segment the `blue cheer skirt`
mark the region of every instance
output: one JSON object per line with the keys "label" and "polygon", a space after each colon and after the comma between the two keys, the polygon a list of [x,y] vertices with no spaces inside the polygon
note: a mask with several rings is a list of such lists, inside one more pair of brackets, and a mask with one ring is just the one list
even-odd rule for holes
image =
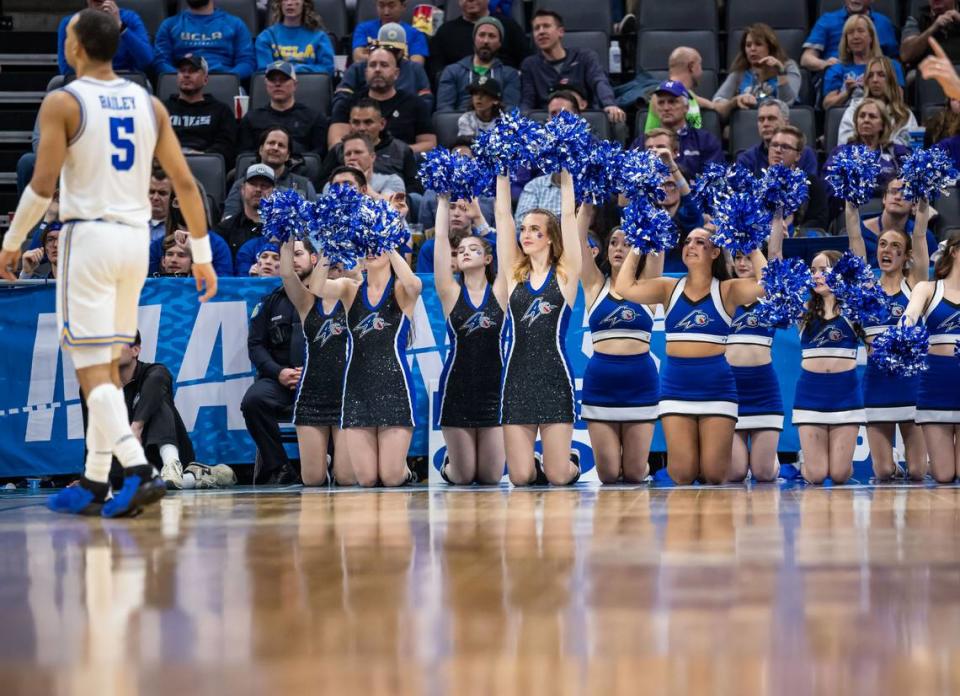
{"label": "blue cheer skirt", "polygon": [[586,420],[617,422],[645,422],[657,420],[659,412],[659,377],[656,365],[649,352],[635,355],[612,355],[594,352],[587,364],[583,378],[581,406],[581,419]]}
{"label": "blue cheer skirt", "polygon": [[817,373],[802,369],[796,388],[792,419],[793,425],[860,425],[866,423],[866,416],[859,377],[856,369],[834,373]]}
{"label": "blue cheer skirt", "polygon": [[738,396],[738,420],[736,426],[736,430],[761,430],[766,429],[783,430],[784,410],[779,381],[771,362],[764,365],[745,367],[730,366],[736,381]]}
{"label": "blue cheer skirt", "polygon": [[928,355],[928,370],[921,373],[917,396],[916,415],[915,419],[918,424],[929,423],[960,424],[960,359],[952,356]]}
{"label": "blue cheer skirt", "polygon": [[688,358],[665,356],[660,375],[660,416],[677,415],[696,417],[719,416],[736,420],[738,416],[738,400],[736,380],[723,354],[717,356]]}
{"label": "blue cheer skirt", "polygon": [[863,378],[863,397],[867,423],[893,423],[914,421],[916,414],[917,392],[919,385],[919,376],[907,378],[891,376],[876,367],[873,361],[869,361]]}

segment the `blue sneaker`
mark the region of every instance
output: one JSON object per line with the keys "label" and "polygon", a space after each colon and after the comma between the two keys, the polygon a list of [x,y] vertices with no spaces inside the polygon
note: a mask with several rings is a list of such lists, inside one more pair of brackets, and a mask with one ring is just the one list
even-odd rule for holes
{"label": "blue sneaker", "polygon": [[70,486],[47,498],[46,505],[51,511],[65,514],[86,515],[95,516],[101,514],[101,510],[104,506],[103,502],[96,499],[95,494],[80,484]]}
{"label": "blue sneaker", "polygon": [[154,471],[151,466],[142,466],[132,467],[126,474],[122,488],[114,493],[113,497],[103,505],[101,513],[103,517],[111,518],[125,516],[135,516],[142,512],[143,507],[159,500],[166,494],[166,484]]}

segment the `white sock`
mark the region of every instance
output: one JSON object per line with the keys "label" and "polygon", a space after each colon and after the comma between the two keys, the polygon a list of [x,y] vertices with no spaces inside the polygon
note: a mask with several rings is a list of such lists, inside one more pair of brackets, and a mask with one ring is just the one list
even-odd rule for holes
{"label": "white sock", "polygon": [[107,484],[112,461],[112,453],[109,442],[103,436],[95,421],[90,416],[88,424],[86,439],[87,453],[84,475],[88,480]]}
{"label": "white sock", "polygon": [[105,441],[109,443],[113,453],[124,468],[147,464],[144,450],[133,434],[128,421],[127,411],[122,392],[114,384],[101,384],[94,388],[87,397],[91,423],[96,423],[100,429]]}
{"label": "white sock", "polygon": [[174,463],[179,463],[179,452],[177,446],[170,444],[164,444],[159,447],[159,453],[164,466],[168,466]]}

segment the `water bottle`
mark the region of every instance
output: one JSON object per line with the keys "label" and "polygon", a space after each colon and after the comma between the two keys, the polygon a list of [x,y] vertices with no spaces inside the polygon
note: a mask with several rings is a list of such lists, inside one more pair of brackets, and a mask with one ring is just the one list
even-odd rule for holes
{"label": "water bottle", "polygon": [[621,49],[617,40],[612,40],[609,49],[609,72],[612,74],[620,74],[622,69],[621,56]]}

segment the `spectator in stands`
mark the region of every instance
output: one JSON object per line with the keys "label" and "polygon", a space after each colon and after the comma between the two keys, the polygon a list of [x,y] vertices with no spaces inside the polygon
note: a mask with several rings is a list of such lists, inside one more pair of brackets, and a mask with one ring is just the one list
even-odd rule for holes
{"label": "spectator in stands", "polygon": [[491,78],[481,82],[470,84],[469,89],[473,108],[460,116],[458,120],[458,137],[474,137],[483,131],[490,130],[503,112],[502,93],[499,82]]}
{"label": "spectator in stands", "polygon": [[448,66],[441,73],[437,94],[437,112],[465,111],[471,108],[472,100],[471,87],[484,82],[489,79],[495,80],[501,87],[501,101],[509,108],[519,106],[521,98],[521,83],[520,76],[516,69],[506,65],[496,56],[503,42],[504,28],[500,20],[490,15],[479,20],[474,24],[473,35],[474,53]]}
{"label": "spectator in stands", "polygon": [[150,223],[151,242],[164,237],[166,233],[166,224],[170,211],[172,192],[172,185],[165,172],[159,168],[154,168],[151,177],[149,192],[151,207],[151,218]]}
{"label": "spectator in stands", "polygon": [[241,211],[236,214],[228,214],[216,228],[216,232],[225,239],[235,260],[235,275],[247,275],[251,264],[249,263],[244,267],[240,265],[237,255],[242,245],[249,240],[260,236],[261,228],[261,221],[258,207],[261,200],[272,195],[275,183],[275,172],[271,167],[263,163],[255,163],[247,169],[241,185]]}
{"label": "spectator in stands", "polygon": [[403,179],[396,174],[376,172],[376,163],[377,157],[374,144],[369,136],[359,133],[351,133],[346,136],[341,144],[341,148],[343,159],[345,165],[356,169],[363,173],[367,183],[369,193],[388,198],[395,193],[406,193],[405,185]]}
{"label": "spectator in stands", "polygon": [[45,226],[40,235],[40,248],[31,249],[23,253],[21,260],[22,265],[19,277],[21,279],[55,279],[57,275],[57,267],[59,240],[62,225],[58,222],[54,222]]}
{"label": "spectator in stands", "polygon": [[823,14],[816,22],[803,46],[804,50],[800,60],[801,67],[816,73],[822,72],[831,66],[840,63],[840,44],[846,32],[846,24],[852,16],[860,16],[870,19],[878,39],[874,43],[879,46],[879,52],[894,59],[898,54],[898,45],[895,26],[891,20],[884,15],[871,10],[872,0],[844,0],[844,8]]}
{"label": "spectator in stands", "polygon": [[[682,83],[668,80],[660,84],[653,96],[653,107],[663,127],[677,134],[679,141],[679,156],[676,161],[689,181],[700,174],[705,165],[711,163],[724,163],[724,157],[720,143],[716,137],[705,130],[690,127],[685,120],[690,101],[689,94]],[[632,147],[643,147],[643,137],[636,139]]]}
{"label": "spectator in stands", "polygon": [[[482,19],[491,15],[489,0],[458,0],[462,16],[447,21],[442,25],[431,40],[430,75],[436,80],[445,68],[472,54],[474,45],[473,39],[476,23]],[[517,69],[528,54],[527,41],[524,29],[505,13],[496,16],[503,26],[502,39],[499,56],[505,64]]]}
{"label": "spectator in stands", "polygon": [[169,97],[165,104],[170,116],[170,123],[185,153],[217,153],[223,156],[227,169],[231,167],[236,154],[237,126],[236,118],[231,108],[203,92],[208,82],[208,64],[200,54],[188,53],[177,61],[177,81],[178,93]]}
{"label": "spectator in stands", "polygon": [[560,174],[556,173],[539,176],[529,181],[524,187],[517,203],[515,214],[515,218],[518,228],[523,218],[529,210],[540,208],[553,212],[559,219],[561,207]]}
{"label": "spectator in stands", "polygon": [[234,74],[241,80],[249,78],[254,71],[255,63],[252,39],[249,30],[243,20],[223,10],[215,8],[213,0],[186,0],[187,9],[164,20],[158,29],[155,41],[156,56],[155,67],[157,73],[173,73],[180,58],[189,53],[201,54],[206,60],[211,72],[222,72]]}
{"label": "spectator in stands", "polygon": [[[294,397],[301,374],[304,351],[304,338],[299,315],[281,284],[257,304],[251,316],[248,338],[249,356],[257,371],[257,378],[243,397],[241,407],[248,430],[257,448],[261,462],[259,473],[261,482],[277,484],[292,484],[298,482],[297,474],[290,465],[283,447],[279,426],[280,421],[291,419]],[[317,261],[317,256],[310,247],[311,254],[295,254],[294,270],[302,281],[307,281]]]}
{"label": "spectator in stands", "polygon": [[[422,195],[417,219],[431,225],[436,218],[438,201],[436,192],[428,189]],[[473,138],[458,138],[451,149],[452,151],[473,158],[471,147]],[[479,197],[479,204],[486,220],[494,220],[494,199],[490,197]]]}
{"label": "spectator in stands", "polygon": [[314,152],[322,157],[326,152],[326,139],[327,121],[326,117],[296,99],[297,79],[296,68],[289,62],[282,61],[269,64],[263,78],[270,103],[249,111],[240,122],[238,147],[241,152],[253,150],[260,135],[267,129],[279,126],[285,128],[292,137],[292,153]]}
{"label": "spectator in stands", "polygon": [[952,63],[960,63],[960,10],[957,0],[929,0],[928,4],[911,3],[911,11],[902,30],[900,50],[900,59],[904,64],[915,65],[932,53],[927,40],[932,37],[937,40]]}
{"label": "spectator in stands", "polygon": [[[169,239],[176,238],[178,245],[187,246],[189,233],[178,201],[175,195],[170,200],[169,214],[166,220],[165,235],[152,241],[149,247],[149,258],[148,275],[156,275],[161,273],[165,244]],[[208,232],[210,237],[212,257],[212,264],[219,277],[233,276],[234,272],[233,255],[225,240],[218,234],[212,230]],[[205,218],[210,219],[206,196],[201,183],[196,181],[204,204]]]}
{"label": "spectator in stands", "polygon": [[[387,175],[394,174],[402,179],[405,190],[418,192],[422,190],[417,174],[417,164],[413,152],[409,146],[393,137],[386,129],[386,121],[381,114],[379,102],[368,97],[356,102],[351,109],[349,123],[352,134],[366,135],[373,143],[376,157],[373,164],[373,172]],[[332,174],[333,170],[344,164],[343,143],[340,142],[330,149],[322,165],[319,180],[326,181]]]}
{"label": "spectator in stands", "polygon": [[[146,28],[138,14],[132,10],[118,7],[115,0],[86,0],[85,4],[87,8],[103,11],[113,17],[121,29],[119,45],[114,55],[112,63],[114,71],[146,72],[154,62],[154,51]],[[67,62],[64,51],[67,25],[72,17],[72,13],[61,20],[58,27],[58,62],[60,74],[67,75],[74,72]]]}
{"label": "spectator in stands", "polygon": [[[888,181],[883,189],[882,210],[879,215],[861,216],[860,225],[868,259],[876,259],[876,254],[879,237],[883,232],[894,230],[904,233],[908,238],[913,236],[916,210],[915,205],[903,197],[903,189],[904,183],[901,179],[893,178]],[[928,227],[927,234],[927,248],[932,252],[937,249],[937,241],[932,231]]]}
{"label": "spectator in stands", "polygon": [[553,11],[541,9],[536,11],[533,18],[533,36],[538,52],[524,60],[521,69],[521,108],[525,110],[542,109],[546,107],[549,94],[567,84],[574,83],[587,88],[589,109],[603,109],[612,123],[623,123],[627,115],[616,104],[615,97],[607,75],[604,71],[595,53],[588,49],[564,48],[562,41],[565,32],[561,16]]}
{"label": "spectator in stands", "polygon": [[[473,235],[484,238],[494,246],[496,241],[495,233],[490,227],[476,199],[468,200],[449,201],[449,231],[451,238],[451,249],[456,249],[455,241],[467,236]],[[434,273],[434,254],[435,240],[432,228],[427,233],[427,237],[419,251],[415,268],[417,273]]]}
{"label": "spectator in stands", "polygon": [[[907,147],[911,146],[910,130],[918,128],[915,116],[903,100],[902,91],[896,80],[895,69],[888,58],[882,56],[870,60],[867,64],[864,79],[864,96],[872,98],[885,104],[892,121],[892,140]],[[861,99],[853,99],[847,108],[840,123],[837,142],[846,143],[853,134],[854,128],[853,114]]]}
{"label": "spectator in stands", "polygon": [[[292,189],[297,191],[307,200],[316,200],[316,189],[308,178],[291,172],[291,163],[290,134],[284,127],[275,126],[261,132],[258,142],[258,162],[268,165],[274,172],[274,186],[279,189]],[[241,192],[243,182],[239,178],[232,187],[224,204],[224,216],[237,215],[243,207]]]}
{"label": "spectator in stands", "polygon": [[254,240],[247,244],[261,242],[256,256],[257,260],[255,265],[251,267],[249,275],[259,277],[275,277],[279,276],[279,266],[280,260],[279,245],[273,240]]}
{"label": "spectator in stands", "polygon": [[[863,78],[868,60],[882,56],[875,27],[870,19],[863,15],[855,15],[850,17],[844,26],[839,52],[839,62],[830,66],[825,72],[822,89],[824,109],[845,105],[852,98],[861,97],[864,93]],[[892,60],[898,83],[901,87],[905,84],[902,69],[898,61]]]}
{"label": "spectator in stands", "polygon": [[[899,170],[902,161],[910,152],[908,147],[891,142],[892,122],[886,107],[883,103],[871,98],[864,98],[855,109],[853,117],[855,126],[853,134],[846,143],[864,145],[880,153],[881,172],[877,184],[877,190],[882,191],[889,180],[893,178]],[[840,144],[831,154],[825,167],[829,166],[830,160],[844,144]]]}
{"label": "spectator in stands", "polygon": [[[423,65],[409,60],[405,34],[400,24],[390,23],[382,26],[376,41],[370,44],[369,49],[386,48],[394,51],[399,61],[399,73],[396,83],[396,89],[415,94],[422,100],[431,114],[434,108],[434,97],[429,79]],[[349,104],[354,95],[366,87],[367,60],[352,63],[344,73],[333,94],[333,107],[336,108],[339,101],[344,99]]]}
{"label": "spectator in stands", "polygon": [[369,59],[370,50],[368,46],[368,42],[374,42],[378,39],[380,30],[385,24],[396,24],[403,28],[405,36],[405,41],[408,48],[410,60],[424,65],[430,53],[427,40],[423,33],[401,20],[408,0],[376,0],[376,6],[378,18],[359,23],[354,30],[352,48],[353,59],[356,63]]}
{"label": "spectator in stands", "polygon": [[162,242],[163,253],[160,264],[160,276],[185,277],[191,273],[192,257],[188,242],[181,236],[174,236],[166,237]]}
{"label": "spectator in stands", "polygon": [[[758,176],[769,166],[769,144],[776,130],[789,124],[789,109],[785,103],[776,99],[769,98],[761,101],[757,111],[757,125],[761,141],[752,147],[738,154],[736,160],[737,164],[745,167]],[[798,165],[810,177],[818,177],[818,163],[816,155],[809,146],[804,146],[799,156]]]}
{"label": "spectator in stands", "polygon": [[[829,224],[828,196],[825,187],[817,175],[806,172],[808,184],[808,198],[798,211],[784,221],[796,230],[802,227],[826,231]],[[801,169],[800,158],[806,147],[806,137],[800,129],[787,123],[776,129],[769,143],[768,166],[783,165],[792,169]]]}
{"label": "spectator in stands", "polygon": [[301,74],[323,73],[334,75],[334,49],[328,35],[324,29],[322,20],[315,10],[313,0],[270,0],[269,26],[257,36],[255,44],[257,70],[266,70],[269,65],[278,61],[293,63]]}
{"label": "spectator in stands", "polygon": [[734,109],[753,109],[765,98],[775,98],[789,105],[795,103],[801,87],[801,77],[798,65],[788,57],[780,44],[774,31],[766,24],[759,23],[748,26],[744,31],[740,44],[740,48],[730,67],[730,73],[713,97],[714,107],[723,119],[727,121]]}
{"label": "spectator in stands", "polygon": [[[715,106],[711,100],[699,96],[695,93],[703,74],[703,66],[702,57],[697,50],[689,47],[677,47],[671,53],[668,60],[668,81],[679,82],[683,84],[689,95],[689,107],[685,118],[690,127],[702,128],[701,109],[714,110]],[[650,108],[647,113],[647,117],[644,128],[644,133],[662,126],[654,108]]]}
{"label": "spectator in stands", "polygon": [[925,147],[936,146],[946,151],[953,160],[954,166],[960,168],[960,101],[951,99],[946,107],[926,121]]}
{"label": "spectator in stands", "polygon": [[399,72],[399,59],[396,51],[384,48],[377,48],[371,52],[367,64],[366,75],[367,87],[355,94],[352,102],[340,101],[334,107],[331,126],[328,131],[328,145],[332,147],[337,142],[350,130],[349,119],[350,107],[366,96],[380,103],[381,112],[387,119],[387,130],[396,138],[409,145],[416,154],[428,151],[436,147],[437,141],[432,125],[430,114],[423,102],[415,94],[396,89],[396,82]]}

